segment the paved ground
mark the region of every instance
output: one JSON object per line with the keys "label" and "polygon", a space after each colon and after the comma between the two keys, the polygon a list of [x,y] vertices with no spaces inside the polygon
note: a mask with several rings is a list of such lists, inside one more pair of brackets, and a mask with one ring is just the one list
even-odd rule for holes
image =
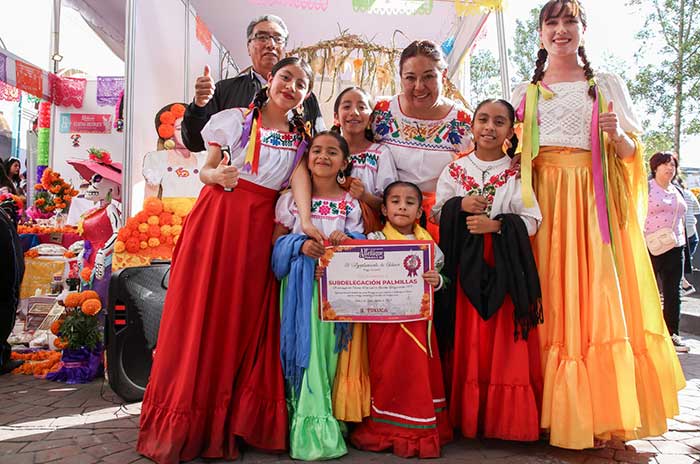
{"label": "paved ground", "polygon": [[[0,463],[14,464],[51,463],[111,463],[116,464],[149,462],[134,451],[138,425],[139,404],[124,405],[101,380],[85,385],[72,386],[18,375],[0,375]],[[688,338],[691,352],[680,356],[688,385],[680,394],[681,414],[669,423],[669,431],[664,436],[624,443],[612,442],[604,449],[575,452],[553,448],[543,443],[521,444],[490,440],[459,440],[444,448],[444,457],[431,462],[492,463],[574,463],[595,464],[623,462],[638,463],[678,464],[700,462],[700,337]],[[406,462],[389,454],[367,453],[351,449],[349,455],[340,460],[347,463],[382,462]],[[248,451],[242,456],[243,463],[257,463],[293,462],[285,455],[277,456]],[[196,462],[220,462],[208,460]]]}

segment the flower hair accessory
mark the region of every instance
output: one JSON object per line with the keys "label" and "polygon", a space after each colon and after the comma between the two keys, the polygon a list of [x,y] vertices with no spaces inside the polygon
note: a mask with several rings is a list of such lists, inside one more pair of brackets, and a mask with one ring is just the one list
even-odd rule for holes
{"label": "flower hair accessory", "polygon": [[175,148],[175,143],[173,139],[175,131],[175,127],[174,127],[176,120],[183,117],[185,112],[185,105],[178,103],[174,103],[168,108],[160,113],[156,121],[156,127],[159,137],[164,140],[164,147],[167,149],[171,149]]}
{"label": "flower hair accessory", "polygon": [[110,153],[103,149],[99,148],[92,147],[88,149],[89,159],[93,161],[98,162],[102,164],[108,165],[112,164],[112,161]]}

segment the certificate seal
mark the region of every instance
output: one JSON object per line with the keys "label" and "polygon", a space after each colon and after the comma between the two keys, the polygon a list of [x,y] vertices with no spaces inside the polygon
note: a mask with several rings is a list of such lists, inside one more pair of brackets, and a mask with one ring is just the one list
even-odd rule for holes
{"label": "certificate seal", "polygon": [[403,263],[404,268],[408,271],[408,275],[409,277],[413,276],[417,276],[417,271],[421,266],[421,258],[417,255],[409,255],[404,258]]}

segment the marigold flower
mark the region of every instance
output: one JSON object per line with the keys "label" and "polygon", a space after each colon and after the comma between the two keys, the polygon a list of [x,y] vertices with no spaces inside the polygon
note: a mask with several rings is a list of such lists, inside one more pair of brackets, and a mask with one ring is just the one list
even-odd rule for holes
{"label": "marigold flower", "polygon": [[171,226],[169,225],[162,225],[160,228],[161,236],[169,236],[171,233]]}
{"label": "marigold flower", "polygon": [[174,115],[176,119],[179,118],[183,117],[186,109],[184,105],[177,103],[176,103],[171,106],[169,111]]}
{"label": "marigold flower", "polygon": [[146,223],[149,216],[149,214],[145,211],[141,211],[135,215],[136,218],[139,223]]}
{"label": "marigold flower", "polygon": [[64,306],[68,308],[75,308],[79,306],[82,300],[79,293],[70,293],[65,296],[64,301]]}
{"label": "marigold flower", "polygon": [[148,235],[151,237],[159,237],[160,235],[160,227],[157,225],[149,225],[148,228]]}
{"label": "marigold flower", "polygon": [[139,245],[139,240],[136,238],[129,238],[126,242],[126,250],[130,253],[134,253],[138,252],[140,248]]}
{"label": "marigold flower", "polygon": [[163,210],[163,204],[161,200],[155,197],[148,197],[144,202],[144,212],[149,216],[155,215],[156,216],[160,214]]}
{"label": "marigold flower", "polygon": [[99,299],[92,298],[83,302],[81,307],[81,311],[85,314],[89,316],[95,316],[102,309],[102,305]]}
{"label": "marigold flower", "polygon": [[[66,348],[68,344],[65,342],[60,338],[56,338],[53,343],[55,348],[56,347],[58,350],[62,350]],[[30,363],[26,363],[24,364],[28,364]]]}
{"label": "marigold flower", "polygon": [[81,295],[81,303],[87,300],[92,299],[100,299],[100,297],[96,291],[92,290],[85,290],[87,291],[80,292],[79,295]]}
{"label": "marigold flower", "polygon": [[146,233],[148,231],[149,227],[150,226],[146,223],[140,223],[138,227],[138,231],[142,233]]}
{"label": "marigold flower", "polygon": [[159,225],[159,216],[154,215],[150,215],[147,221],[147,223],[150,225]]}
{"label": "marigold flower", "polygon": [[182,230],[182,226],[180,225],[173,225],[171,228],[171,234],[174,235],[178,235],[180,234]]}
{"label": "marigold flower", "polygon": [[148,239],[148,246],[152,248],[158,247],[160,244],[160,240],[157,238],[153,237]]}
{"label": "marigold flower", "polygon": [[139,241],[147,241],[149,237],[150,236],[146,233],[139,233],[138,238]]}
{"label": "marigold flower", "polygon": [[115,247],[114,249],[116,253],[120,253],[124,252],[126,248],[125,243],[125,242],[121,240],[117,240],[115,243]]}
{"label": "marigold flower", "polygon": [[164,225],[172,225],[172,221],[173,213],[163,212],[159,215],[159,224]]}
{"label": "marigold flower", "polygon": [[181,225],[182,223],[182,217],[174,215],[172,217],[172,224],[175,225]]}
{"label": "marigold flower", "polygon": [[91,277],[92,273],[92,269],[93,268],[85,266],[80,272],[80,276],[83,281],[89,281]]}
{"label": "marigold flower", "polygon": [[51,324],[51,328],[50,329],[52,334],[57,335],[59,334],[61,326],[62,326],[62,321],[60,320],[56,320]]}
{"label": "marigold flower", "polygon": [[140,241],[139,244],[140,249],[144,249],[148,248],[148,243],[145,241]]}
{"label": "marigold flower", "polygon": [[121,229],[120,229],[117,236],[117,240],[124,241],[126,241],[128,238],[130,234],[130,232],[128,229],[124,228],[123,228]]}

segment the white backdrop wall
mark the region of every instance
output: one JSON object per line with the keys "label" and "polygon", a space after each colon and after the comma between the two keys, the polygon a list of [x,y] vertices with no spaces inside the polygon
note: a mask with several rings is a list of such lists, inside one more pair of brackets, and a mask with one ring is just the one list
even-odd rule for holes
{"label": "white backdrop wall", "polygon": [[[130,163],[131,193],[129,204],[130,216],[141,210],[144,194],[144,181],[142,173],[143,158],[146,153],[156,150],[158,137],[155,126],[155,115],[163,106],[175,102],[190,102],[193,96],[193,87],[197,76],[201,75],[205,64],[209,65],[215,78],[219,75],[220,45],[213,39],[210,54],[196,38],[195,12],[180,0],[160,0],[152,2],[133,1],[133,12],[134,28],[129,47],[134,50],[127,50],[127,78],[132,83],[126,88],[133,88],[132,94],[125,93],[132,110],[130,121],[127,117],[126,124],[131,126],[132,143],[127,145],[126,156]],[[133,59],[133,66],[128,62]]]}
{"label": "white backdrop wall", "polygon": [[[82,108],[56,106],[53,114],[54,118],[51,125],[53,135],[52,140],[50,166],[61,173],[64,178],[76,187],[81,184],[81,179],[76,170],[66,163],[66,159],[75,158],[88,159],[87,149],[91,147],[106,149],[111,155],[112,160],[123,163],[125,139],[124,132],[117,132],[113,126],[115,110],[114,106],[99,106],[96,101],[96,92],[97,84],[95,80],[88,80]],[[72,132],[60,133],[60,126],[61,114],[75,114],[106,114],[111,116],[112,126],[109,133],[80,133],[79,147],[73,147],[73,142],[71,138]]]}

